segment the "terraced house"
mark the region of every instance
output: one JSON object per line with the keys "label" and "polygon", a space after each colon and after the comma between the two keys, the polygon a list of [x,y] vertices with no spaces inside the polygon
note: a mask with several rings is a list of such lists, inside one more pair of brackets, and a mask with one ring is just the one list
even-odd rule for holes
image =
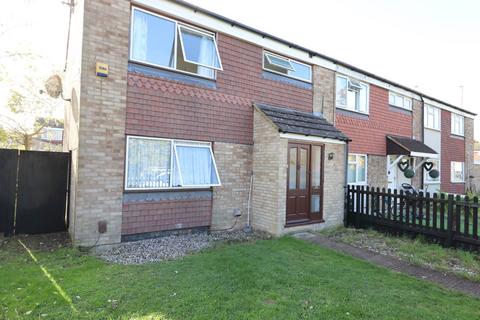
{"label": "terraced house", "polygon": [[[321,54],[275,37],[182,1],[158,0],[85,0],[77,2],[72,14],[71,50],[66,78],[72,98],[66,112],[64,148],[73,152],[70,230],[77,245],[107,244],[158,235],[177,230],[242,228],[246,225],[278,235],[291,231],[320,228],[341,224],[343,220],[344,187],[347,183],[396,188],[402,183],[410,181],[419,187],[462,194],[468,185],[473,164],[473,113],[462,109]],[[407,167],[416,174],[407,180],[403,170]],[[441,171],[439,177],[429,174],[435,167]]]}

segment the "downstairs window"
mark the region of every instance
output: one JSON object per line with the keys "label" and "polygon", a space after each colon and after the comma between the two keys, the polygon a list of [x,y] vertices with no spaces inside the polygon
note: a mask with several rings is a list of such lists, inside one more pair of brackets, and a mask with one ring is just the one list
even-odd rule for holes
{"label": "downstairs window", "polygon": [[145,137],[127,136],[127,152],[126,167],[125,190],[134,190],[162,189],[175,188],[201,188],[215,186],[220,186],[220,181],[210,142],[184,141]]}
{"label": "downstairs window", "polygon": [[348,154],[348,184],[367,184],[367,155],[357,154]]}
{"label": "downstairs window", "polygon": [[464,181],[464,162],[451,162],[451,182],[454,183],[463,183]]}

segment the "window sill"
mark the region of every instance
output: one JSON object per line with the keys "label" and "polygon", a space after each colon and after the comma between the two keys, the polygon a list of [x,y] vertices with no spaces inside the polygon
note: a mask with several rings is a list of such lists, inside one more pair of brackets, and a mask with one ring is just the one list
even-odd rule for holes
{"label": "window sill", "polygon": [[429,126],[424,126],[425,129],[432,130],[434,131],[441,132],[441,131],[440,127],[439,129],[435,128],[427,127]]}
{"label": "window sill", "polygon": [[341,107],[336,107],[336,112],[339,114],[343,115],[357,118],[365,120],[368,120],[369,118],[369,114],[367,113],[356,111],[349,109],[348,109]]}
{"label": "window sill", "polygon": [[400,107],[395,105],[389,104],[390,107],[399,109],[411,112],[413,111],[412,109],[408,109],[403,107]]}
{"label": "window sill", "polygon": [[176,187],[178,188],[173,188],[153,189],[124,189],[123,193],[147,193],[168,192],[182,192],[201,191],[208,191],[212,190],[213,187],[206,187],[190,188],[186,188]]}
{"label": "window sill", "polygon": [[450,137],[453,138],[463,140],[465,139],[465,136],[463,135],[452,133],[451,132]]}
{"label": "window sill", "polygon": [[208,78],[174,69],[166,68],[145,63],[130,60],[128,64],[128,72],[139,74],[151,77],[181,82],[186,84],[198,86],[210,89],[216,89],[216,79]]}
{"label": "window sill", "polygon": [[302,80],[290,77],[289,76],[277,73],[267,70],[263,69],[262,76],[265,79],[273,81],[276,81],[291,85],[304,89],[311,90],[313,89],[312,83]]}
{"label": "window sill", "polygon": [[389,104],[389,110],[395,112],[396,112],[407,115],[411,116],[413,112],[413,110],[412,109],[408,109],[392,105]]}
{"label": "window sill", "polygon": [[367,186],[367,182],[357,182],[353,183],[347,183],[348,185],[355,186]]}
{"label": "window sill", "polygon": [[452,181],[449,183],[456,184],[465,184],[465,181]]}
{"label": "window sill", "polygon": [[212,200],[213,191],[208,189],[202,189],[188,190],[184,189],[184,190],[157,191],[131,192],[123,192],[123,204],[138,203],[145,203],[167,201],[197,200]]}
{"label": "window sill", "polygon": [[337,109],[345,110],[345,111],[357,113],[365,115],[369,115],[369,112],[368,111],[366,112],[350,109],[346,107],[340,106],[336,106]]}

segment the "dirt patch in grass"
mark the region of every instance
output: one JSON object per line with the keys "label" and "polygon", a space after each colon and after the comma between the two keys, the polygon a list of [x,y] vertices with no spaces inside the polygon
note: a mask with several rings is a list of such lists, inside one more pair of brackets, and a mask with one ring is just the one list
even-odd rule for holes
{"label": "dirt patch in grass", "polygon": [[390,235],[371,230],[345,228],[341,228],[328,230],[321,232],[330,238],[356,247],[366,249],[384,255],[392,256],[410,263],[433,269],[438,271],[451,273],[476,281],[480,282],[480,254],[466,251],[448,248],[444,248],[439,245],[431,243],[420,237],[414,239],[404,236],[398,236]]}
{"label": "dirt patch in grass", "polygon": [[67,232],[58,232],[60,233],[55,233],[35,235],[21,235],[10,237],[6,237],[0,236],[0,252],[2,249],[6,250],[7,248],[11,251],[12,250],[18,250],[23,253],[24,249],[20,246],[18,246],[18,240],[22,241],[26,246],[36,251],[47,252],[71,246],[71,238]]}

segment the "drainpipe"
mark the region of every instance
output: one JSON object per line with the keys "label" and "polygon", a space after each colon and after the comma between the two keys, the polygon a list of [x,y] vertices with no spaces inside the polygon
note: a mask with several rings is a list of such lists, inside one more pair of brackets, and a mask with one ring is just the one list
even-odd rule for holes
{"label": "drainpipe", "polygon": [[344,169],[345,167],[344,176],[344,222],[344,226],[347,227],[347,204],[348,198],[347,198],[348,178],[348,158],[349,148],[348,141],[346,141],[345,148],[345,160]]}
{"label": "drainpipe", "polygon": [[[424,121],[424,116],[425,104],[424,99],[422,95],[420,95],[421,101],[422,101],[421,124],[421,141],[424,142],[425,142],[424,136],[425,134]],[[421,188],[424,189],[425,189],[425,184],[423,170],[422,168],[421,181]],[[428,192],[428,189],[427,190]]]}

